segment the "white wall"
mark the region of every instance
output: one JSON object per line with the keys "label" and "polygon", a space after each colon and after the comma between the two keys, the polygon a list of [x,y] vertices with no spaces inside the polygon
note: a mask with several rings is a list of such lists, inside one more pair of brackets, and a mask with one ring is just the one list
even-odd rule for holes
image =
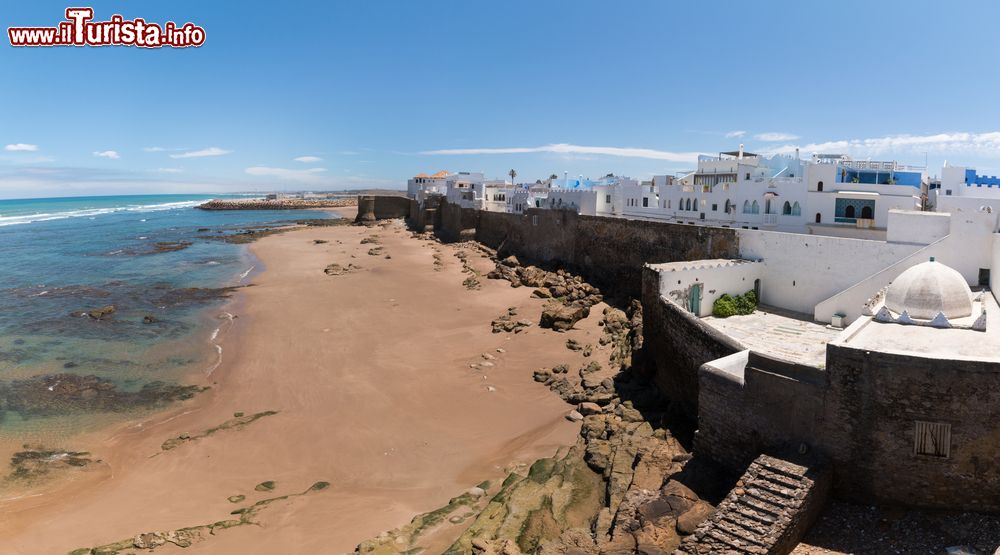
{"label": "white wall", "polygon": [[763,264],[755,261],[729,260],[701,260],[689,262],[651,265],[660,272],[660,294],[676,302],[686,308],[688,296],[692,285],[696,283],[702,283],[702,299],[697,316],[711,316],[714,302],[724,294],[734,295],[742,294],[754,289],[754,280],[760,279],[763,294]]}
{"label": "white wall", "polygon": [[890,210],[888,214],[888,220],[886,240],[890,242],[910,243],[927,245],[949,235],[952,217],[946,213],[905,210]]}
{"label": "white wall", "polygon": [[919,249],[917,245],[792,233],[738,229],[740,258],[761,259],[763,263],[762,302],[776,307],[812,315],[816,304],[846,289]]}

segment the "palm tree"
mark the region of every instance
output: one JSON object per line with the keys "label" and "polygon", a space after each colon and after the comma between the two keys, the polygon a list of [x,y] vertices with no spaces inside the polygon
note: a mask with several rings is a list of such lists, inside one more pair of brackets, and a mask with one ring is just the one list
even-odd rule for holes
{"label": "palm tree", "polygon": [[508,174],[511,178],[512,182],[512,186],[514,184],[514,180],[517,174],[517,172],[513,169],[511,169]]}

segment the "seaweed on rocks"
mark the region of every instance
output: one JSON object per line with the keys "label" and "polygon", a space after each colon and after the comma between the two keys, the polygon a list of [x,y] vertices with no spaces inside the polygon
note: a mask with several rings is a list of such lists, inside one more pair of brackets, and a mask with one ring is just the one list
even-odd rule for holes
{"label": "seaweed on rocks", "polygon": [[159,381],[148,382],[136,391],[122,391],[112,381],[93,375],[81,375],[66,373],[37,376],[0,383],[0,410],[17,412],[23,418],[71,414],[81,412],[123,412],[135,409],[158,407],[176,401],[189,399],[207,388],[202,386],[170,384]]}

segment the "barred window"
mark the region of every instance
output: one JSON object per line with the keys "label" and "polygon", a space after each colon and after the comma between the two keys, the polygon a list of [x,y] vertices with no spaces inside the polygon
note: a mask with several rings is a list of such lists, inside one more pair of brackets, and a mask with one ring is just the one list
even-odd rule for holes
{"label": "barred window", "polygon": [[920,455],[926,455],[945,458],[948,458],[950,454],[951,432],[951,425],[947,423],[916,421],[915,425],[914,448],[914,453]]}

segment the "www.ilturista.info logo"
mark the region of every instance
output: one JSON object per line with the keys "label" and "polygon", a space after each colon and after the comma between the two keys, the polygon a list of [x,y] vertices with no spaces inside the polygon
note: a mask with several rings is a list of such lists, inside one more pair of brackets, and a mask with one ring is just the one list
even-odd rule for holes
{"label": "www.ilturista.info logo", "polygon": [[66,21],[60,21],[57,27],[11,27],[7,29],[11,46],[134,46],[146,48],[174,47],[179,48],[201,46],[205,42],[206,34],[204,29],[189,22],[179,27],[172,22],[168,22],[162,25],[147,22],[141,18],[126,20],[120,15],[113,15],[109,21],[93,22],[94,10],[88,7],[72,7],[65,10]]}

